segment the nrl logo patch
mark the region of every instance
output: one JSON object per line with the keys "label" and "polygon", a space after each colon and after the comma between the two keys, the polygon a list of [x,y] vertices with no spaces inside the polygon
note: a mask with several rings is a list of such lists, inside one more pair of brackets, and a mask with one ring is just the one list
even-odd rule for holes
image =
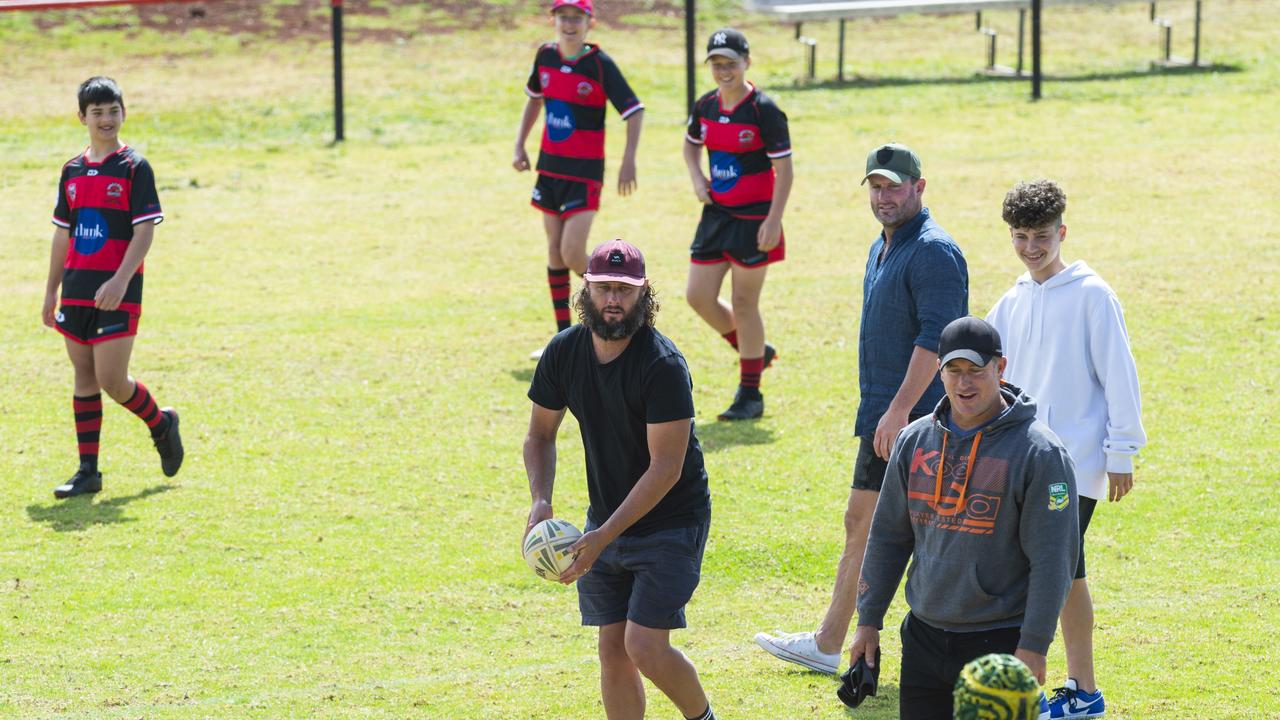
{"label": "nrl logo patch", "polygon": [[1049,485],[1049,498],[1048,509],[1051,511],[1061,511],[1067,508],[1069,504],[1069,493],[1067,483],[1063,482],[1053,483]]}

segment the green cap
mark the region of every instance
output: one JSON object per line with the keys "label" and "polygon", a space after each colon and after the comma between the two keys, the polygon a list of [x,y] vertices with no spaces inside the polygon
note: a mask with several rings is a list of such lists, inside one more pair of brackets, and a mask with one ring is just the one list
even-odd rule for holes
{"label": "green cap", "polygon": [[871,175],[881,175],[896,183],[905,182],[908,177],[915,178],[922,177],[921,163],[917,154],[907,146],[897,143],[891,143],[873,149],[868,155],[866,163],[866,173],[862,181],[863,185]]}

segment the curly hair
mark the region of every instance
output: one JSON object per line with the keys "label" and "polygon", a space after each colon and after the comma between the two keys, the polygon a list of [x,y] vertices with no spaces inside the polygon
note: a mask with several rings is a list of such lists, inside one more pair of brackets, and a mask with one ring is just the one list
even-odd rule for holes
{"label": "curly hair", "polygon": [[[647,284],[644,293],[637,302],[643,307],[644,324],[650,327],[654,327],[660,306],[658,295],[652,284]],[[589,289],[589,281],[583,283],[580,289],[573,298],[573,305],[581,323],[584,319],[584,306],[590,302]]]}
{"label": "curly hair", "polygon": [[1002,217],[1009,226],[1015,228],[1035,228],[1060,224],[1066,208],[1066,195],[1058,184],[1050,180],[1043,179],[1027,182],[1021,182],[1008,192],[1003,203]]}

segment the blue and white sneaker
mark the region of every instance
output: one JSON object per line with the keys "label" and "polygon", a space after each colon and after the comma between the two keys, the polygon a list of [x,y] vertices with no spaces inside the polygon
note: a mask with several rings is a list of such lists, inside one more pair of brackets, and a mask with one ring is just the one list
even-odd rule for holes
{"label": "blue and white sneaker", "polygon": [[1042,706],[1042,719],[1047,717],[1051,720],[1080,720],[1102,718],[1105,714],[1105,705],[1102,693],[1100,689],[1093,693],[1089,693],[1079,690],[1076,680],[1069,678],[1064,687],[1057,688],[1048,704],[1049,715],[1044,715]]}
{"label": "blue and white sneaker", "polygon": [[1039,695],[1039,707],[1038,720],[1050,720],[1050,711],[1048,702],[1043,691]]}

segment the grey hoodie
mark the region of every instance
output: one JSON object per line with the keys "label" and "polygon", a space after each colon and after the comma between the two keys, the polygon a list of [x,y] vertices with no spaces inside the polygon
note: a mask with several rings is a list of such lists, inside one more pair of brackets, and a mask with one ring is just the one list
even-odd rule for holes
{"label": "grey hoodie", "polygon": [[[895,443],[874,517],[862,570],[858,600],[859,624],[882,628],[884,616],[910,558],[914,556],[907,574],[906,599],[913,615],[928,624],[948,631],[969,632],[1020,626],[1019,647],[1045,655],[1074,575],[1079,549],[1077,493],[1071,459],[1057,436],[1036,418],[1035,402],[1017,387],[1006,384],[1000,389],[1009,409],[975,435],[960,440],[944,425],[950,403],[944,396],[932,415],[917,420],[902,431]],[[946,440],[942,480],[938,482],[939,458]]]}

